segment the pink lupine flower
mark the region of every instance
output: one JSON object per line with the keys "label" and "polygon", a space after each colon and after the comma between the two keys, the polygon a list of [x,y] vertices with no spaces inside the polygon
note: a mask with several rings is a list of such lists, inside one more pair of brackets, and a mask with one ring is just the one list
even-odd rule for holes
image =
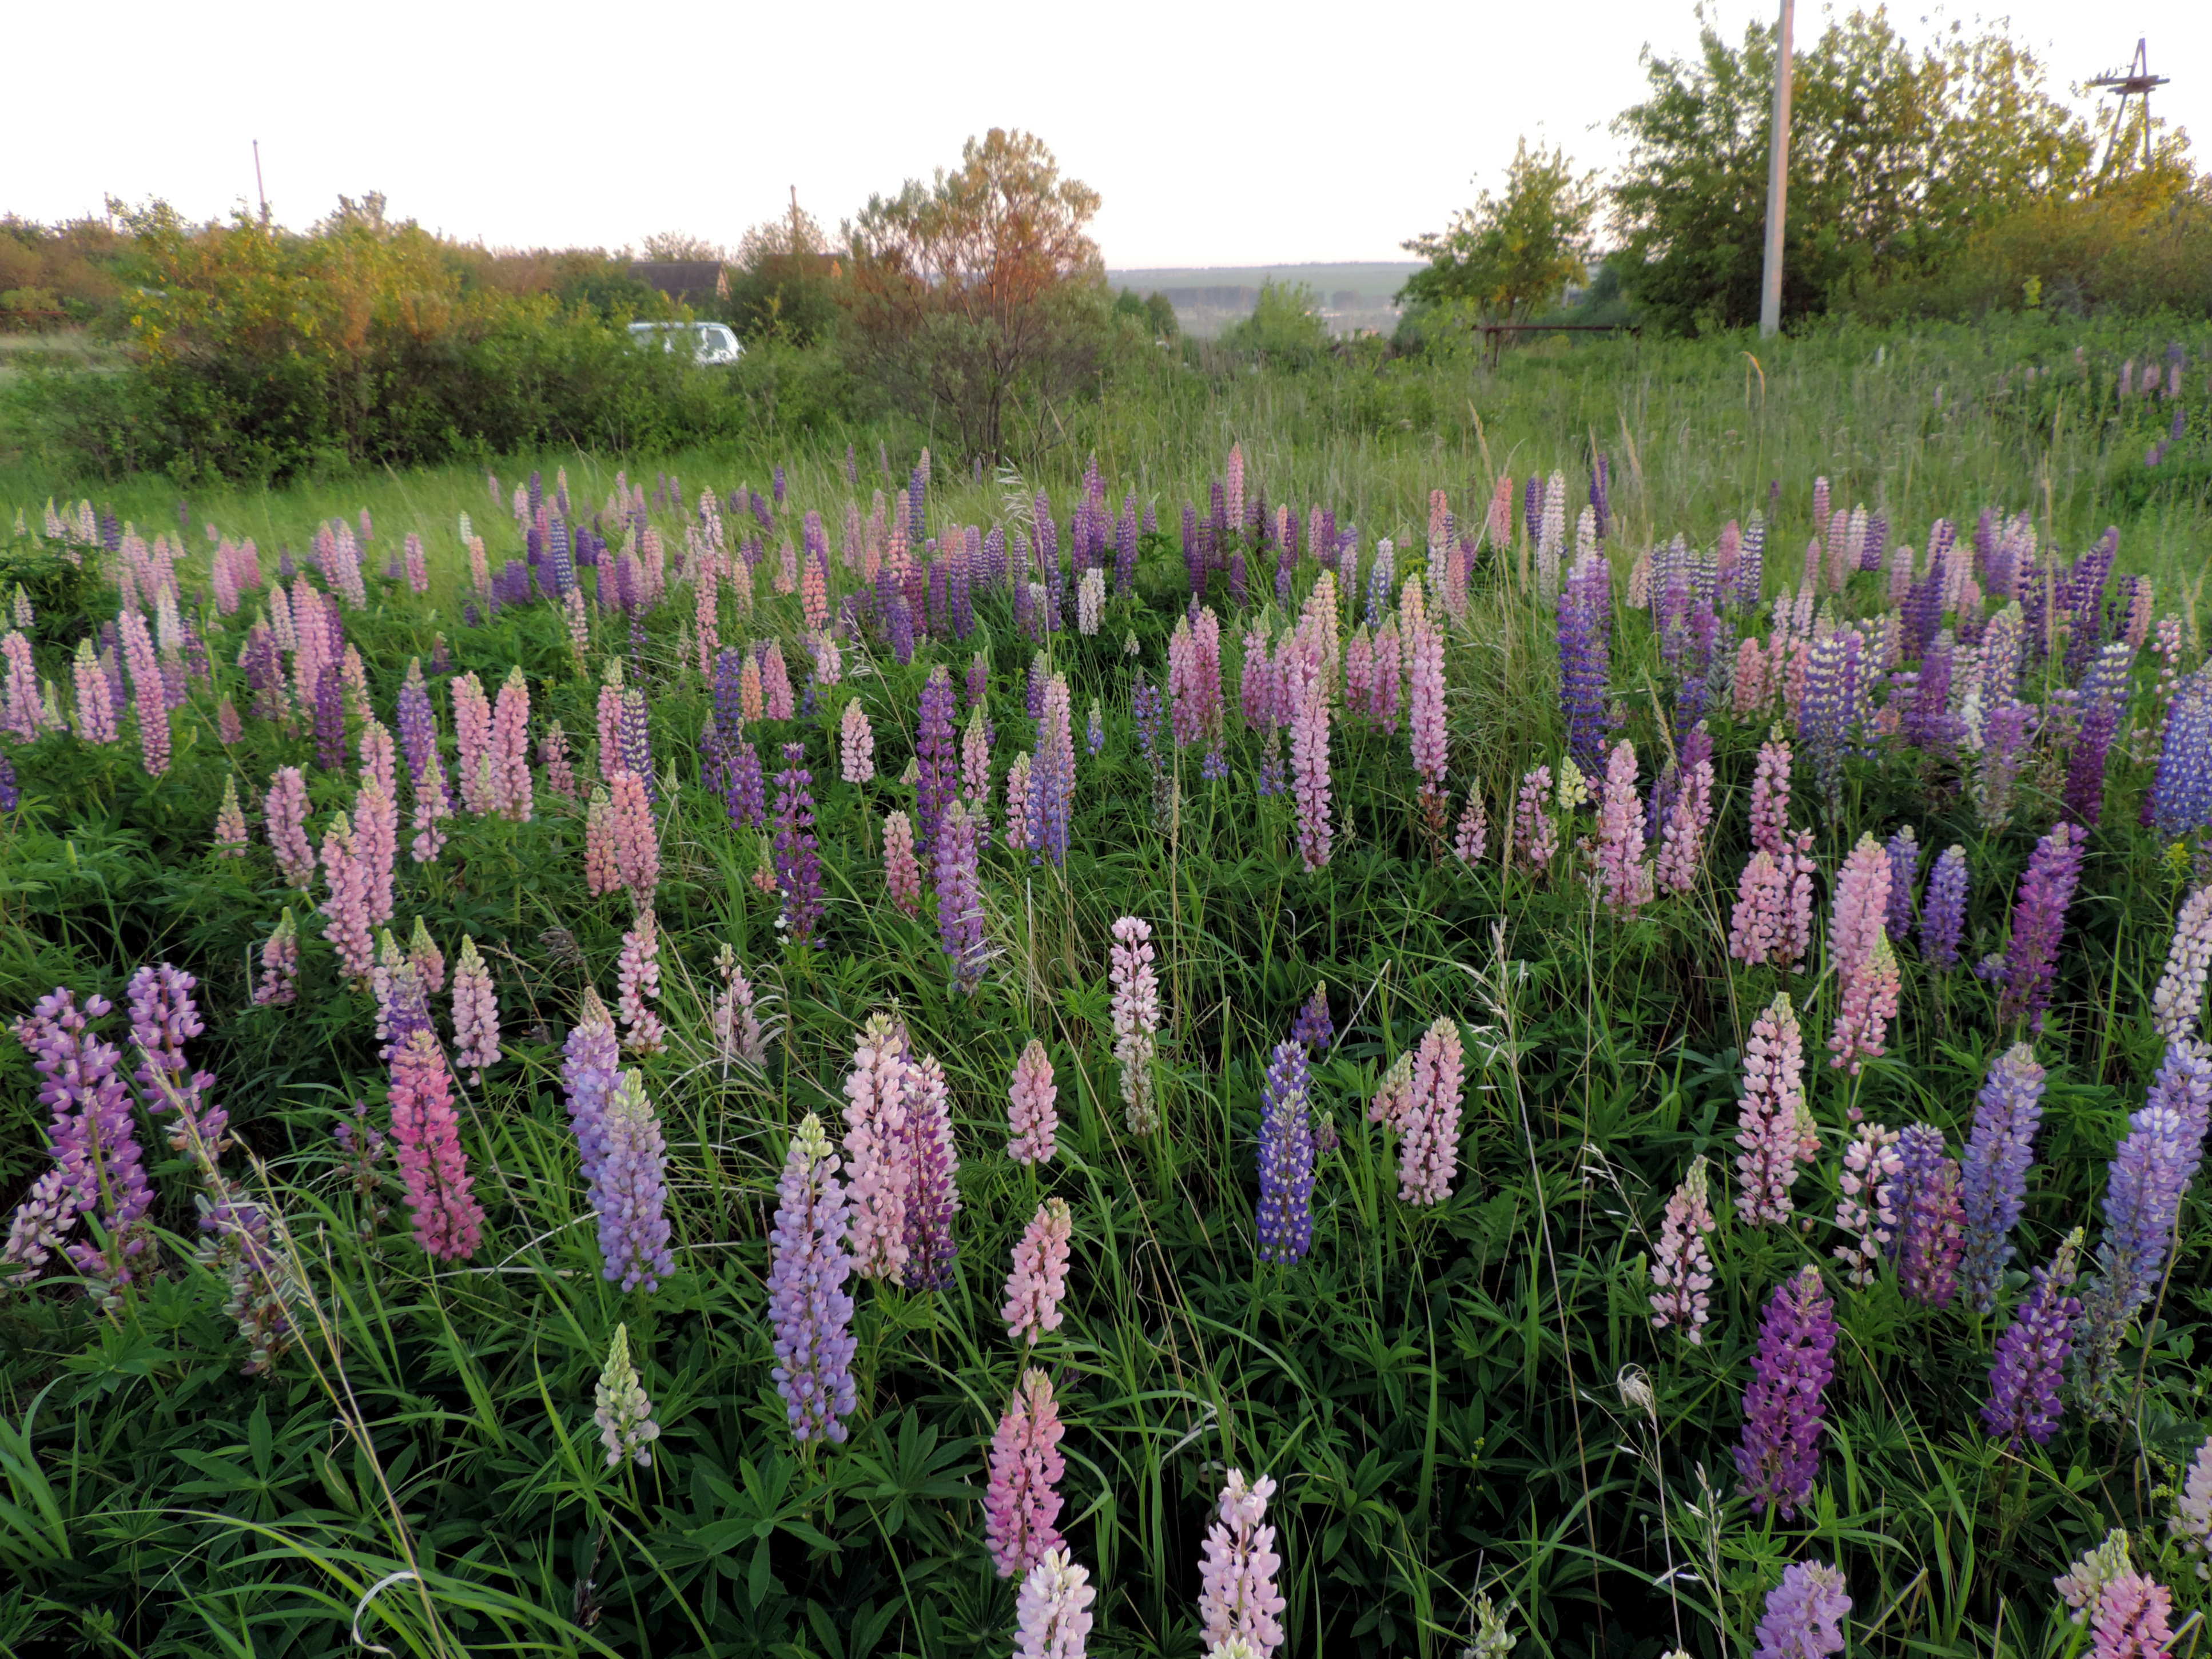
{"label": "pink lupine flower", "polygon": [[695,635],[697,665],[700,675],[712,684],[715,660],[720,649],[719,624],[718,565],[711,560],[702,563],[697,572],[695,600]]}
{"label": "pink lupine flower", "polygon": [[216,710],[216,726],[218,740],[225,748],[234,747],[242,741],[244,734],[242,723],[231,697],[225,696],[219,699]]}
{"label": "pink lupine flower", "polygon": [[1841,1005],[1828,1045],[1834,1056],[1832,1065],[1857,1074],[1861,1056],[1880,1055],[1887,1018],[1894,1016],[1896,967],[1893,955],[1885,970],[1876,962],[1877,946],[1885,940],[1892,872],[1887,854],[1871,834],[1863,835],[1838,876],[1829,943],[1832,969],[1842,994]]}
{"label": "pink lupine flower", "polygon": [[1635,787],[1637,763],[1633,744],[1625,739],[1615,745],[1609,757],[1599,817],[1595,872],[1605,904],[1614,915],[1631,916],[1652,896],[1652,874],[1650,863],[1643,858],[1642,812]]}
{"label": "pink lupine flower", "polygon": [[1787,822],[1790,806],[1792,756],[1790,746],[1778,726],[1759,750],[1750,801],[1750,832],[1753,846],[1780,857],[1789,846],[1790,836]]}
{"label": "pink lupine flower", "polygon": [[255,1006],[282,1006],[295,1001],[300,961],[296,925],[290,908],[286,907],[271,937],[263,943],[260,952],[261,973],[252,998]]}
{"label": "pink lupine flower", "polygon": [[303,775],[298,767],[283,767],[276,771],[264,802],[265,830],[280,870],[289,885],[305,891],[313,882],[316,868],[316,856],[305,829],[307,805]]}
{"label": "pink lupine flower", "polygon": [[416,832],[410,845],[411,855],[418,864],[435,864],[447,838],[438,825],[453,814],[441,759],[434,744],[427,754],[422,776],[414,783],[414,802],[411,826]]}
{"label": "pink lupine flower", "polygon": [[472,1086],[482,1087],[483,1068],[496,1063],[500,1056],[498,1004],[493,981],[471,936],[465,936],[453,981],[453,1006],[456,1065],[471,1067]]}
{"label": "pink lupine flower", "polygon": [[760,659],[749,651],[744,653],[739,677],[741,717],[746,721],[758,720],[765,717],[765,702]]}
{"label": "pink lupine flower", "polygon": [[1404,659],[1408,693],[1409,731],[1413,760],[1416,771],[1431,788],[1441,788],[1449,761],[1445,709],[1444,647],[1442,632],[1425,614],[1418,576],[1407,577],[1401,609],[1405,617]]}
{"label": "pink lupine flower", "polygon": [[134,706],[137,713],[143,766],[149,775],[158,778],[165,774],[170,763],[171,742],[167,688],[144,618],[135,611],[125,611],[118,619],[125,660],[131,680]]}
{"label": "pink lupine flower", "polygon": [[365,858],[359,853],[354,831],[345,814],[339,813],[325,835],[320,857],[329,892],[319,910],[326,918],[325,937],[337,952],[343,974],[351,981],[367,982],[374,968],[374,944],[369,916],[369,876]]}
{"label": "pink lupine flower", "polygon": [[876,776],[873,734],[865,710],[858,696],[847,703],[841,721],[841,775],[845,782],[857,786],[867,783]]}
{"label": "pink lupine flower", "polygon": [[495,787],[491,772],[493,714],[477,677],[473,672],[452,684],[457,752],[457,782],[462,805],[471,813],[485,814],[495,809],[490,792]]}
{"label": "pink lupine flower", "polygon": [[987,1541],[1000,1577],[1024,1576],[1050,1552],[1064,1547],[1055,1523],[1063,1502],[1055,1487],[1066,1472],[1059,1444],[1064,1432],[1048,1377],[1035,1368],[1024,1370],[1012,1401],[994,1435],[989,1455],[989,1477],[984,1500]]}
{"label": "pink lupine flower", "polygon": [[234,775],[226,776],[224,795],[215,825],[214,845],[219,856],[234,858],[242,857],[246,850],[247,832]]}
{"label": "pink lupine flower", "polygon": [[76,702],[76,734],[81,741],[102,744],[116,741],[118,733],[111,684],[90,639],[80,640],[73,664]]}
{"label": "pink lupine flower", "polygon": [[725,944],[717,954],[717,968],[724,981],[709,1012],[716,1055],[726,1064],[739,1062],[757,1067],[764,1066],[767,1056],[767,1034],[755,1005],[756,990],[738,963],[734,949]]}
{"label": "pink lupine flower", "polygon": [[794,700],[787,665],[780,641],[770,641],[762,665],[764,711],[767,718],[773,720],[789,720],[794,713]]}
{"label": "pink lupine flower", "polygon": [[375,778],[387,794],[397,799],[397,750],[391,732],[372,715],[362,723],[358,745],[359,763],[357,775],[362,780]]}
{"label": "pink lupine flower", "polygon": [[992,734],[981,702],[972,706],[962,737],[962,794],[980,818],[988,811],[992,792],[990,746]]}
{"label": "pink lupine flower", "polygon": [[1375,667],[1375,647],[1365,626],[1357,627],[1344,647],[1344,692],[1347,711],[1363,714],[1369,713],[1373,694]]}
{"label": "pink lupine flower", "polygon": [[1156,1132],[1161,1123],[1151,1076],[1160,1016],[1158,981],[1152,964],[1154,959],[1150,924],[1139,917],[1123,916],[1113,923],[1109,967],[1115,1059],[1121,1066],[1126,1121],[1131,1134]]}
{"label": "pink lupine flower", "polygon": [[[611,781],[614,773],[623,767],[623,700],[620,657],[611,661],[607,679],[599,690],[596,708],[596,726],[598,740],[598,764],[602,781]],[[754,705],[746,708],[746,719],[758,717],[757,688]]]}
{"label": "pink lupine flower", "polygon": [[1298,819],[1299,849],[1305,870],[1310,872],[1323,868],[1329,861],[1334,833],[1331,812],[1329,756],[1330,707],[1325,665],[1316,653],[1300,649],[1287,665],[1291,702],[1292,787]]}
{"label": "pink lupine flower", "polygon": [[1399,1166],[1401,1201],[1423,1206],[1438,1204],[1449,1197],[1456,1167],[1465,1059],[1457,1024],[1441,1015],[1426,1032],[1413,1055],[1403,1113]]}
{"label": "pink lupine flower", "polygon": [[444,990],[446,977],[446,960],[430,935],[424,920],[418,915],[408,948],[408,957],[420,977],[427,994],[435,994]]}
{"label": "pink lupine flower", "polygon": [[424,547],[419,532],[409,532],[404,538],[404,565],[408,583],[411,592],[419,596],[428,592],[428,574]]}
{"label": "pink lupine flower", "polygon": [[1031,849],[1042,837],[1033,800],[1030,757],[1025,753],[1017,756],[1008,770],[1006,781],[1006,817],[1003,840],[1008,851],[1020,853]]}
{"label": "pink lupine flower", "polygon": [[915,852],[911,819],[904,811],[897,811],[886,816],[884,832],[884,866],[887,893],[893,905],[903,915],[912,917],[919,915],[921,892],[921,872]]}
{"label": "pink lupine flower", "polygon": [[362,784],[356,794],[354,818],[356,844],[364,880],[369,926],[380,927],[390,921],[394,912],[394,880],[398,838],[398,808],[392,798],[374,777]]}
{"label": "pink lupine flower", "polygon": [[1465,805],[1455,830],[1453,846],[1454,855],[1471,869],[1480,865],[1486,850],[1487,831],[1486,812],[1479,784],[1469,788]]}
{"label": "pink lupine flower", "polygon": [[1790,972],[1800,971],[1810,945],[1812,921],[1812,884],[1811,831],[1802,831],[1778,855],[1762,848],[1753,853],[1741,876],[1731,921],[1729,956],[1749,964],[1765,964]]}
{"label": "pink lupine flower", "polygon": [[1060,1304],[1066,1296],[1073,1223],[1066,1200],[1054,1196],[1041,1205],[1012,1250],[1012,1270],[1006,1282],[1002,1316],[1009,1325],[1010,1340],[1024,1341],[1032,1348],[1042,1334],[1059,1329],[1063,1321]]}
{"label": "pink lupine flower", "polygon": [[905,1153],[910,1072],[905,1033],[892,1017],[878,1013],[868,1019],[856,1044],[854,1065],[842,1086],[848,1103],[843,1114],[848,1128],[843,1139],[853,1207],[851,1244],[856,1272],[866,1277],[896,1281],[903,1276],[908,1255],[907,1214],[913,1172]]}
{"label": "pink lupine flower", "polygon": [[1738,1212],[1747,1224],[1786,1224],[1796,1214],[1791,1190],[1802,1168],[1819,1155],[1818,1131],[1804,1098],[1802,1035],[1790,997],[1780,993],[1755,1021],[1744,1053],[1745,1085],[1735,1142],[1744,1150],[1737,1160],[1740,1189],[1735,1201]]}
{"label": "pink lupine flower", "polygon": [[605,787],[595,787],[586,811],[585,848],[585,868],[588,890],[595,898],[614,890],[622,884],[611,799]]}
{"label": "pink lupine flower", "polygon": [[1255,1659],[1269,1659],[1285,1639],[1279,1620],[1287,1603],[1275,1589],[1274,1577],[1282,1562],[1273,1548],[1276,1528],[1261,1523],[1276,1482],[1266,1477],[1249,1484],[1240,1470],[1231,1468],[1219,1500],[1219,1520],[1210,1527],[1201,1558],[1200,1639],[1215,1650],[1233,1638],[1241,1638]]}
{"label": "pink lupine flower", "polygon": [[1834,1247],[1832,1255],[1845,1265],[1847,1281],[1861,1289],[1871,1285],[1897,1230],[1899,1181],[1904,1168],[1898,1132],[1878,1123],[1860,1122],[1846,1151],[1838,1185],[1840,1194],[1835,1214],[1835,1224],[1855,1242]]}
{"label": "pink lupine flower", "polygon": [[0,657],[6,664],[4,702],[0,702],[0,729],[7,729],[24,743],[34,742],[42,733],[44,726],[34,658],[28,637],[18,629],[0,639]]}
{"label": "pink lupine flower", "polygon": [[624,933],[617,965],[617,1011],[624,1028],[623,1044],[636,1053],[656,1053],[664,1047],[665,1026],[648,1004],[657,999],[659,991],[659,945],[656,916],[649,908],[639,911],[632,929]]}
{"label": "pink lupine flower", "polygon": [[1547,805],[1553,782],[1550,767],[1540,764],[1524,775],[1516,799],[1510,854],[1526,860],[1538,874],[1545,871],[1558,848],[1558,828]]}
{"label": "pink lupine flower", "polygon": [[1740,719],[1764,713],[1772,698],[1773,690],[1769,678],[1770,662],[1755,635],[1747,635],[1738,646],[1732,685],[1732,712]]}
{"label": "pink lupine flower", "polygon": [[489,809],[514,822],[528,822],[533,812],[533,799],[529,748],[530,693],[520,665],[511,670],[500,692],[493,718],[489,750],[492,785]]}
{"label": "pink lupine flower", "polygon": [[643,781],[626,769],[617,771],[611,782],[610,815],[616,873],[641,910],[650,909],[657,887],[659,872],[658,842],[652,808]]}
{"label": "pink lupine flower", "polygon": [[1033,1039],[1024,1048],[1015,1066],[1009,1091],[1009,1157],[1019,1164],[1050,1162],[1056,1153],[1057,1115],[1055,1076],[1042,1042]]}
{"label": "pink lupine flower", "polygon": [[1698,1158],[1668,1203],[1650,1271],[1655,1289],[1650,1297],[1655,1329],[1675,1325],[1692,1346],[1702,1346],[1702,1327],[1708,1322],[1713,1267],[1703,1237],[1716,1227],[1710,1205],[1705,1159]]}
{"label": "pink lupine flower", "polygon": [[1655,884],[1666,891],[1686,894],[1694,888],[1702,863],[1704,835],[1711,822],[1713,770],[1711,760],[1698,761],[1679,790],[1662,829],[1662,848],[1655,866]]}
{"label": "pink lupine flower", "polygon": [[1897,1016],[1901,975],[1893,947],[1885,934],[1878,939],[1872,955],[1844,987],[1843,1002],[1829,1045],[1835,1052],[1830,1066],[1846,1068],[1853,1075],[1859,1073],[1864,1059],[1881,1056],[1887,1022]]}
{"label": "pink lupine flower", "polygon": [[826,568],[818,557],[810,556],[804,561],[800,574],[799,592],[803,614],[810,631],[819,633],[827,626],[829,617]]}
{"label": "pink lupine flower", "polygon": [[565,732],[560,721],[552,721],[539,743],[538,763],[544,771],[549,787],[563,799],[573,801],[577,798],[577,789]]}
{"label": "pink lupine flower", "polygon": [[1086,1570],[1073,1563],[1067,1549],[1047,1552],[1025,1577],[1017,1598],[1017,1632],[1013,1659],[1085,1659],[1086,1639],[1093,1623],[1089,1609],[1097,1595]]}
{"label": "pink lupine flower", "polygon": [[474,1197],[453,1106],[444,1054],[429,1030],[417,1030],[393,1058],[390,1092],[392,1134],[419,1245],[435,1260],[467,1260],[479,1247],[483,1211]]}

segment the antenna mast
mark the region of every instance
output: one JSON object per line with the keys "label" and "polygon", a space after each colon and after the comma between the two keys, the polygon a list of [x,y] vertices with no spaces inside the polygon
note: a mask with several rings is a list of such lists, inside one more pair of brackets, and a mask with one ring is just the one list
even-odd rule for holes
{"label": "antenna mast", "polygon": [[257,138],[252,141],[261,222],[264,229],[269,225],[269,210],[265,192]]}
{"label": "antenna mast", "polygon": [[2140,38],[2132,61],[2126,70],[2111,70],[2086,82],[2088,88],[2112,90],[2119,94],[2108,127],[2107,150],[2103,170],[2111,171],[2117,161],[2123,168],[2126,162],[2118,151],[2128,100],[2132,97],[2140,99],[2143,137],[2143,163],[2147,168],[2153,160],[2152,133],[2149,114],[2149,94],[2154,88],[2170,83],[2170,78],[2152,74],[2148,68],[2147,40]]}

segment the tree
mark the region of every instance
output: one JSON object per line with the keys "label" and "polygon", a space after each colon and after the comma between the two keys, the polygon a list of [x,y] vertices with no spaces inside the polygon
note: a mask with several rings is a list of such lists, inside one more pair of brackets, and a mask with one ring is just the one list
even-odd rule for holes
{"label": "tree", "polygon": [[1219,339],[1225,347],[1257,351],[1280,366],[1297,367],[1313,363],[1327,350],[1329,343],[1326,323],[1320,314],[1319,296],[1304,283],[1279,283],[1269,278],[1263,280],[1253,313],[1224,329]]}
{"label": "tree", "polygon": [[729,300],[730,318],[749,338],[780,339],[801,347],[811,344],[832,330],[838,316],[842,267],[817,222],[799,205],[794,188],[787,213],[750,228],[738,246]]}
{"label": "tree", "polygon": [[665,231],[647,235],[643,243],[643,257],[646,260],[661,262],[723,262],[727,257],[722,246],[684,231]]}
{"label": "tree", "polygon": [[1447,232],[1424,234],[1401,245],[1431,262],[1407,282],[1398,298],[1416,306],[1455,309],[1488,319],[1519,319],[1556,300],[1569,283],[1584,280],[1591,220],[1598,203],[1595,172],[1577,178],[1562,149],[1530,150],[1524,137],[1518,142],[1502,198],[1484,191],[1474,207],[1458,212]]}
{"label": "tree", "polygon": [[1005,452],[1008,408],[1018,398],[1063,396],[1092,378],[1109,337],[1107,294],[1099,251],[1085,229],[1100,205],[1097,194],[1079,181],[1062,178],[1050,150],[1033,134],[995,129],[965,144],[957,172],[938,171],[933,185],[910,179],[895,198],[873,197],[845,233],[850,251],[848,348],[856,369],[911,415],[949,416],[964,450],[988,459]]}

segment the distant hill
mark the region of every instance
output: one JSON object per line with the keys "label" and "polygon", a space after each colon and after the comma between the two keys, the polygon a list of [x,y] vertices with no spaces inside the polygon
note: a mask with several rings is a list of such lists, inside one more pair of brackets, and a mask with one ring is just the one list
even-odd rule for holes
{"label": "distant hill", "polygon": [[1109,269],[1109,285],[1145,294],[1158,291],[1167,295],[1186,333],[1208,338],[1253,311],[1262,282],[1303,283],[1316,294],[1331,331],[1344,335],[1370,329],[1387,333],[1395,327],[1398,314],[1391,299],[1410,275],[1424,267],[1414,262],[1296,264],[1268,266],[1132,269]]}

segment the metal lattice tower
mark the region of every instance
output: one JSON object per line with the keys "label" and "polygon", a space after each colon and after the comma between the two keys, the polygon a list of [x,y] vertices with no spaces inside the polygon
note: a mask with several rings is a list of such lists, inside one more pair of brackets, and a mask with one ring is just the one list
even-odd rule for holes
{"label": "metal lattice tower", "polygon": [[2125,166],[2125,159],[2117,153],[2129,98],[2140,98],[2143,141],[2143,163],[2148,168],[2153,158],[2152,130],[2149,116],[2149,96],[2154,88],[2169,83],[2169,77],[2154,75],[2148,69],[2147,40],[2139,39],[2133,59],[2126,70],[2110,70],[2086,82],[2087,88],[2113,90],[2118,94],[2108,127],[2105,171]]}

